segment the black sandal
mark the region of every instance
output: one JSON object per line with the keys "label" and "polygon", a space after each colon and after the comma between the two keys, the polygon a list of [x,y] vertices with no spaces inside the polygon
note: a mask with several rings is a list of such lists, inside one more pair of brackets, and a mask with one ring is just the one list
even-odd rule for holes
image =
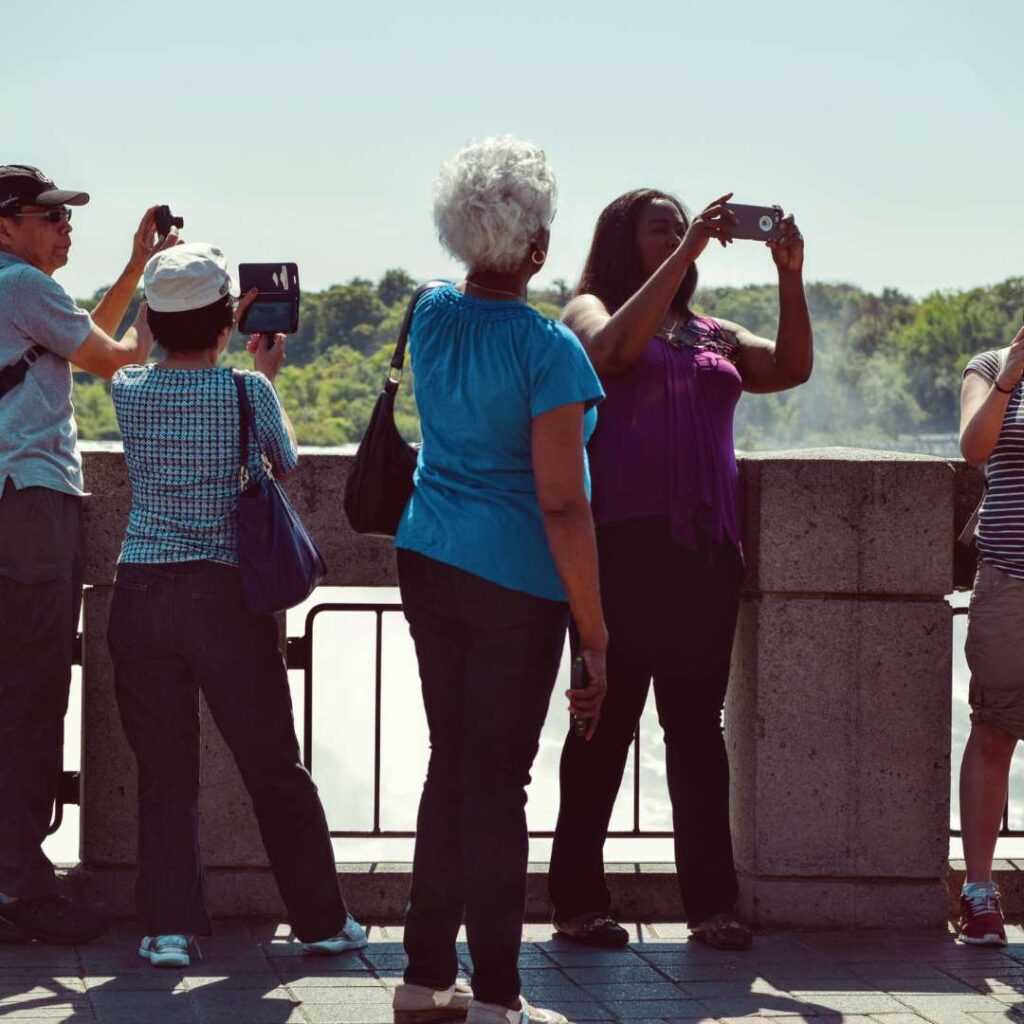
{"label": "black sandal", "polygon": [[588,920],[575,919],[564,923],[554,922],[557,937],[588,946],[602,948],[617,948],[627,945],[629,941],[629,932],[609,916],[596,916]]}
{"label": "black sandal", "polygon": [[697,925],[691,932],[691,940],[699,942],[716,949],[728,951],[743,951],[751,949],[753,938],[751,930],[731,913],[720,913]]}

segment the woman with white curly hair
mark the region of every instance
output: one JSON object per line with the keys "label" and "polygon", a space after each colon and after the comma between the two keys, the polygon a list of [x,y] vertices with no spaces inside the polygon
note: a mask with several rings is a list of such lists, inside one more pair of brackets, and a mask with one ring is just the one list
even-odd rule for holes
{"label": "woman with white curly hair", "polygon": [[[601,607],[585,445],[595,425],[602,387],[580,343],[566,327],[541,315],[526,302],[528,280],[545,264],[555,200],[555,180],[541,148],[505,135],[469,145],[445,164],[437,181],[434,214],[442,245],[468,268],[464,282],[430,290],[419,300],[409,338],[423,438],[414,490],[395,539],[403,606],[416,647],[431,744],[430,762],[419,809],[411,894],[404,934],[409,967],[394,999],[395,1021],[407,1024],[466,1014],[468,1024],[563,1024],[563,1015],[530,1007],[521,997],[517,965],[523,922],[528,845],[525,809],[527,784],[562,656],[570,610],[578,627],[590,685],[569,695],[571,712],[583,720],[588,739],[596,727],[604,694],[606,633]],[[473,962],[472,992],[457,980],[456,935],[464,921]]]}

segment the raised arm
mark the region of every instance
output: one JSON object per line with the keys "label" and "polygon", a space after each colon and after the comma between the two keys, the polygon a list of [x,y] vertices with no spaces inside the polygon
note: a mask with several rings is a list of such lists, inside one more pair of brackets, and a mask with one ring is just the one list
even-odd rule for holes
{"label": "raised arm", "polygon": [[[285,358],[287,338],[285,334],[279,333],[274,335],[260,334],[252,334],[247,344],[248,349],[253,355],[254,369],[264,375],[273,387],[277,375]],[[293,425],[283,404],[278,397],[275,404],[275,414],[283,426],[292,450],[297,454],[298,448],[297,438]],[[274,461],[275,476],[280,480],[285,479],[295,471],[295,462],[282,450]],[[254,297],[251,293],[243,299],[243,306]],[[267,435],[273,436],[271,425],[267,423]]]}
{"label": "raised arm", "polygon": [[728,193],[707,206],[690,224],[674,251],[621,308],[611,315],[600,298],[585,293],[570,301],[563,314],[564,323],[580,338],[599,376],[610,376],[628,369],[640,357],[653,335],[658,331],[687,272],[704,250],[712,237],[717,237],[724,246],[730,241],[727,228],[730,215],[722,207],[732,196]]}
{"label": "raised arm", "polygon": [[1006,358],[994,382],[990,382],[978,372],[970,371],[965,375],[961,391],[960,450],[965,460],[972,466],[979,466],[988,460],[998,441],[1009,400],[1024,371],[1024,327],[1013,338]]}
{"label": "raised arm", "polygon": [[782,232],[778,241],[768,243],[778,272],[780,312],[776,340],[761,338],[739,325],[725,320],[718,320],[725,329],[734,332],[741,351],[738,367],[745,391],[757,393],[768,393],[786,390],[806,382],[810,377],[813,366],[813,334],[802,278],[804,247],[803,238],[790,214],[781,220]]}
{"label": "raised arm", "polygon": [[146,211],[133,238],[132,251],[128,264],[117,279],[100,300],[91,313],[93,321],[108,338],[115,334],[134,296],[147,261],[155,254],[180,242],[174,231],[162,240],[157,236],[155,216],[157,207],[153,206]]}
{"label": "raised arm", "polygon": [[535,416],[532,425],[532,460],[538,500],[550,549],[567,594],[571,612],[580,636],[581,654],[587,666],[590,685],[586,690],[573,691],[570,697],[573,711],[588,721],[587,739],[592,735],[600,715],[600,706],[607,688],[605,658],[608,639],[600,597],[596,542],[590,506],[584,483],[583,403],[572,403]]}
{"label": "raised arm", "polygon": [[95,325],[85,340],[73,353],[70,360],[76,367],[108,380],[123,366],[145,363],[153,349],[154,342],[146,318],[147,304],[141,303],[134,322],[120,341],[113,340],[105,330]]}

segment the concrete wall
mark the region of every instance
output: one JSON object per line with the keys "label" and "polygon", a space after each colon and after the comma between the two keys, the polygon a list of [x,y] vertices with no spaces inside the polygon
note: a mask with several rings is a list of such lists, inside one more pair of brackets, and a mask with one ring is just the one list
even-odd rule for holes
{"label": "concrete wall", "polygon": [[[732,767],[733,820],[743,910],[761,926],[875,926],[891,922],[894,910],[905,923],[940,925],[945,919],[944,880],[948,847],[951,618],[943,596],[953,588],[953,519],[962,518],[974,484],[942,459],[831,449],[749,456],[742,461],[748,576],[735,649],[726,729]],[[120,913],[130,913],[136,825],[134,766],[117,718],[104,636],[114,567],[130,496],[122,458],[118,453],[88,452],[85,470],[92,496],[86,508],[87,584],[84,650],[82,876]],[[202,836],[215,913],[281,913],[240,778],[204,711]],[[350,457],[307,453],[288,491],[328,557],[331,585],[392,585],[395,581],[390,543],[359,538],[349,530],[340,505]],[[657,866],[631,867],[609,875],[616,899],[628,919],[665,920],[681,913],[671,874]],[[408,880],[406,866],[348,865],[342,871],[354,908],[367,920],[396,919],[404,906]],[[536,919],[547,916],[542,866],[531,874],[528,910]]]}

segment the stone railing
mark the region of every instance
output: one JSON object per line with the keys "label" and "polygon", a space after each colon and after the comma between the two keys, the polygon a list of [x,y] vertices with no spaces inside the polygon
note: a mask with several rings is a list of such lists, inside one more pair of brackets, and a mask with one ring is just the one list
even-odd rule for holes
{"label": "stone railing", "polygon": [[[949,825],[951,613],[945,597],[954,586],[953,521],[964,518],[977,484],[962,468],[940,458],[840,449],[749,455],[741,463],[748,573],[735,648],[725,727],[732,768],[733,829],[743,911],[758,925],[869,927],[892,922],[939,926],[945,921]],[[129,913],[136,840],[135,771],[115,705],[105,632],[114,566],[129,502],[129,486],[120,453],[89,451],[84,466],[90,491],[86,519],[87,579],[83,652],[81,864],[77,870],[117,911]],[[213,908],[220,913],[281,913],[244,788],[204,709],[202,839]],[[395,585],[391,544],[356,536],[344,520],[340,503],[351,456],[307,453],[287,488],[328,558],[331,585]],[[671,872],[664,865],[615,871],[610,878],[625,917],[660,921],[682,916]],[[367,921],[395,918],[404,908],[408,878],[405,865],[339,865],[354,906]],[[545,916],[543,869],[531,875],[529,913]]]}

